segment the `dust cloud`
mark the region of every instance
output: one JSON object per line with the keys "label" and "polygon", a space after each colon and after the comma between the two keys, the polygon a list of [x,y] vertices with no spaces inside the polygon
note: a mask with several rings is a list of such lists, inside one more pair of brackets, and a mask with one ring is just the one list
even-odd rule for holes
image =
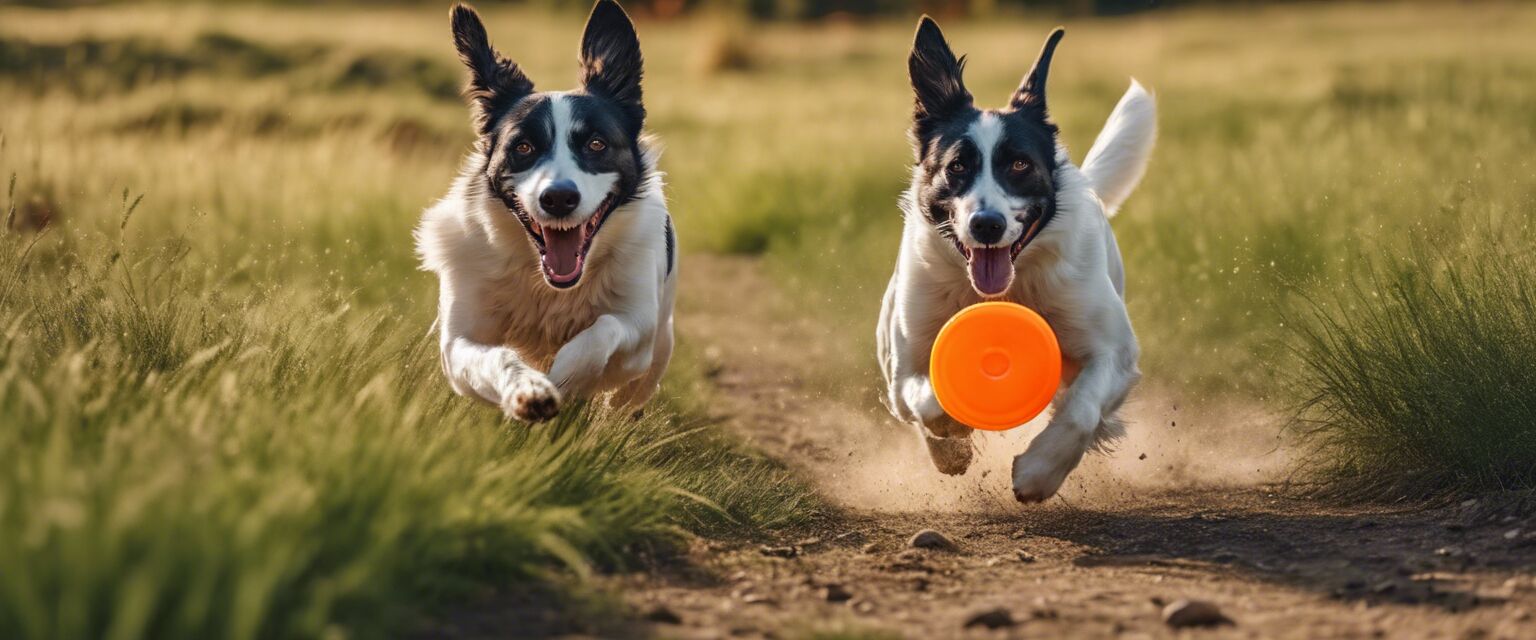
{"label": "dust cloud", "polygon": [[[1086,507],[1124,503],[1149,490],[1197,486],[1207,487],[1240,486],[1282,480],[1291,462],[1289,449],[1281,446],[1281,419],[1255,406],[1229,402],[1185,402],[1169,392],[1147,388],[1136,393],[1123,411],[1129,432],[1109,454],[1089,453],[1052,501]],[[969,471],[961,476],[945,476],[934,469],[924,445],[911,427],[900,424],[879,408],[863,409],[823,402],[823,412],[814,420],[819,426],[801,432],[816,443],[819,454],[806,461],[823,492],[833,501],[852,508],[899,512],[936,511],[977,512],[1015,512],[1020,508],[1011,495],[1011,462],[1045,426],[1050,411],[1021,428],[1003,432],[978,432],[973,438],[976,456]]]}

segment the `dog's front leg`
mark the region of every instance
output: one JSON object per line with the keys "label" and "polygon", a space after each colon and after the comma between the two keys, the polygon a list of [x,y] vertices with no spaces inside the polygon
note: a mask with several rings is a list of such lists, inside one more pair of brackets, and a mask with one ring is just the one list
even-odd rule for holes
{"label": "dog's front leg", "polygon": [[552,418],[558,411],[561,399],[560,392],[543,374],[527,364],[515,351],[504,346],[489,344],[491,336],[495,334],[494,325],[483,311],[475,306],[475,299],[461,294],[462,284],[453,278],[444,276],[440,296],[439,328],[440,332],[440,356],[444,371],[454,391],[461,395],[478,398],[499,407],[508,416],[528,422],[536,422]]}
{"label": "dog's front leg", "polygon": [[1086,451],[1102,438],[1115,436],[1119,431],[1114,415],[1139,377],[1137,366],[1138,348],[1122,309],[1110,323],[1115,329],[1094,336],[1100,343],[1075,356],[1082,366],[1075,379],[1057,396],[1055,411],[1048,425],[1013,462],[1013,484],[1015,496],[1020,502],[1040,502],[1054,495],[1070,472],[1078,465]]}
{"label": "dog's front leg", "polygon": [[[914,426],[925,445],[936,468],[942,473],[949,475],[963,474],[970,466],[974,451],[970,437],[973,430],[949,417],[936,399],[929,376],[927,355],[941,320],[937,316],[914,324],[903,316],[899,275],[893,277],[885,295],[876,335],[877,353],[887,385],[887,394],[883,401],[898,420]],[[931,330],[919,328],[914,333],[912,326],[930,326]]]}
{"label": "dog's front leg", "polygon": [[626,315],[606,314],[599,317],[591,326],[579,333],[559,350],[551,367],[549,377],[562,392],[568,395],[588,397],[620,383],[638,378],[650,368],[653,358],[654,328],[645,326]]}
{"label": "dog's front leg", "polygon": [[931,381],[927,375],[913,374],[899,380],[899,403],[904,405],[910,413],[928,450],[936,469],[947,475],[959,475],[965,473],[972,461],[974,452],[971,436],[974,430],[950,417],[940,406],[932,388]]}

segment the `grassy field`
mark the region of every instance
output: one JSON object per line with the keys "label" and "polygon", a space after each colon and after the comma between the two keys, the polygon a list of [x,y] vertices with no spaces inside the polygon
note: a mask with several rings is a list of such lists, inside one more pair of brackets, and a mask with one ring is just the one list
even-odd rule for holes
{"label": "grassy field", "polygon": [[[819,508],[803,484],[702,423],[688,344],[655,411],[639,422],[594,411],[530,432],[446,391],[429,336],[436,282],[416,270],[408,233],[421,208],[444,191],[471,137],[442,6],[375,10],[131,7],[69,11],[0,9],[0,176],[12,180],[0,274],[0,630],[1,637],[240,637],[368,635],[421,609],[477,589],[539,582],[552,568],[619,565],[632,544],[664,543],[687,533],[732,535],[805,521]],[[1281,409],[1306,399],[1330,469],[1357,476],[1417,464],[1413,490],[1529,486],[1533,411],[1527,402],[1485,413],[1479,399],[1519,394],[1530,379],[1529,300],[1498,295],[1530,286],[1529,217],[1536,212],[1536,7],[1481,3],[1474,12],[1455,6],[1308,6],[1304,9],[1170,13],[1070,24],[1052,75],[1052,109],[1079,158],[1132,74],[1159,94],[1162,142],[1143,186],[1116,219],[1148,384],[1190,397],[1245,396]],[[639,26],[647,57],[649,124],[662,138],[674,212],[686,251],[758,254],[846,351],[831,354],[821,369],[873,403],[872,325],[901,227],[894,202],[906,179],[909,22],[758,27],[701,19]],[[971,53],[968,84],[983,103],[1002,104],[1052,23],[1037,21],[946,25],[957,51]],[[573,83],[578,17],[489,10],[491,36],[546,89]],[[1472,450],[1449,465],[1433,455],[1447,444],[1490,440],[1521,443],[1493,460]],[[746,51],[739,69],[718,69],[720,51]],[[1406,374],[1413,363],[1433,363],[1438,379]],[[1492,424],[1474,440],[1463,425]],[[1516,368],[1520,375],[1467,375]]]}

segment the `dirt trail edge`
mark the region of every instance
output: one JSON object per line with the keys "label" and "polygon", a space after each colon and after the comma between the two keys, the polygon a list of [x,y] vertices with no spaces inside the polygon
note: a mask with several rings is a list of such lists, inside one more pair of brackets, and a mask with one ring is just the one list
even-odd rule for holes
{"label": "dirt trail edge", "polygon": [[[1536,637],[1535,524],[1527,514],[1502,514],[1476,504],[1430,512],[1339,508],[1288,498],[1227,468],[1238,484],[1206,481],[1200,474],[1163,465],[1162,483],[1112,480],[1066,487],[1063,498],[1029,508],[1008,502],[1006,469],[985,468],[953,481],[938,478],[907,431],[873,411],[837,401],[808,370],[828,343],[795,316],[752,260],[695,256],[688,267],[680,332],[713,363],[714,411],[725,424],[769,453],[814,476],[825,493],[845,510],[833,525],[767,545],[702,543],[650,572],[613,577],[613,586],[661,637],[802,637],[820,634],[879,634],[908,637],[1160,637],[1192,633],[1217,637]],[[1177,629],[1164,621],[1163,608],[1182,599],[1210,601],[1231,621],[1195,631]],[[938,530],[951,545],[914,549],[908,541],[921,529]],[[1017,443],[986,443],[992,466],[1018,448]],[[1121,466],[1087,463],[1086,476],[1114,476]],[[1114,457],[1141,461],[1135,440]],[[1199,456],[1162,456],[1190,467]]]}

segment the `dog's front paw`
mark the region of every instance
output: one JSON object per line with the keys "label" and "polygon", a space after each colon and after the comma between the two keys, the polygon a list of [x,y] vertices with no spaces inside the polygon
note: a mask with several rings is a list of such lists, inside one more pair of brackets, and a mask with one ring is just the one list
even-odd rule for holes
{"label": "dog's front paw", "polygon": [[1082,459],[1087,443],[1077,432],[1060,425],[1051,425],[1032,442],[1028,450],[1014,459],[1012,472],[1014,495],[1020,503],[1039,503],[1055,495],[1066,478]]}
{"label": "dog's front paw", "polygon": [[1024,454],[1015,458],[1013,465],[1013,487],[1015,498],[1022,503],[1038,503],[1050,498],[1057,492],[1074,465],[1063,464],[1058,461],[1040,459]]}
{"label": "dog's front paw", "polygon": [[967,435],[959,437],[936,437],[929,435],[925,435],[924,439],[927,445],[930,456],[937,470],[945,475],[963,475],[968,469],[972,461],[974,449],[971,438]]}
{"label": "dog's front paw", "polygon": [[517,420],[533,423],[549,420],[557,415],[561,400],[561,394],[554,384],[541,374],[529,374],[519,376],[511,383],[508,390],[504,393],[501,407],[505,414]]}

